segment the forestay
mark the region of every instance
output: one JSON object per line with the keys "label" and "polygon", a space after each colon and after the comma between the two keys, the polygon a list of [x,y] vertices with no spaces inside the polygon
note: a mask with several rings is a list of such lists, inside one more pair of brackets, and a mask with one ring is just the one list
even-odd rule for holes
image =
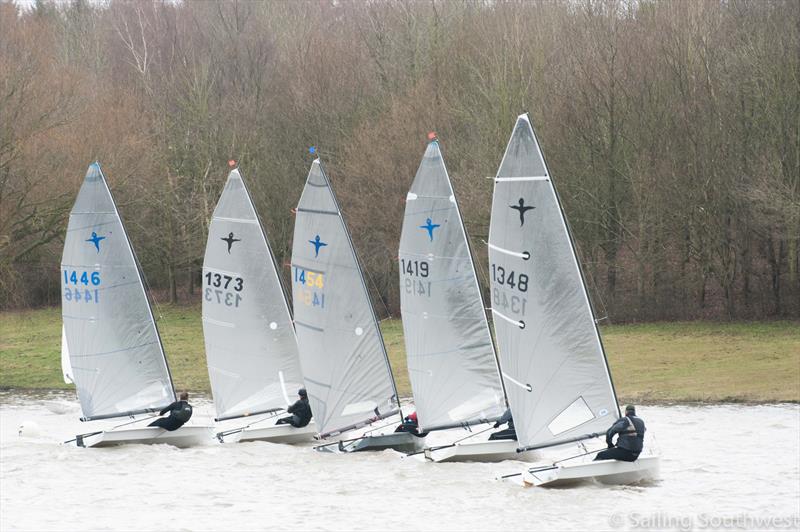
{"label": "forestay", "polygon": [[399,410],[399,403],[383,341],[352,242],[325,172],[318,159],[313,162],[297,208],[292,255],[292,279],[294,312],[301,363],[315,421],[322,435],[338,432],[363,425],[374,419],[388,417]]}
{"label": "forestay", "polygon": [[203,299],[202,310],[205,344],[210,378],[218,419],[224,419],[276,410],[287,407],[288,395],[295,395],[302,382],[296,338],[288,305],[273,255],[240,172],[234,168],[230,173],[210,224],[203,266]]}
{"label": "forestay", "polygon": [[500,359],[519,442],[525,446],[533,446],[592,432],[604,431],[619,414],[616,398],[586,289],[563,212],[533,130],[527,115],[521,115],[517,121],[495,180],[489,240],[490,275],[493,319]]}
{"label": "forestay", "polygon": [[438,143],[434,140],[429,143],[406,200],[406,206],[399,251],[401,307],[409,374],[420,425],[423,430],[439,429],[498,419],[505,410],[505,398],[491,336],[464,226]]}
{"label": "forestay", "polygon": [[70,215],[61,266],[62,308],[65,341],[84,420],[113,417],[158,410],[175,400],[174,390],[159,336],[134,255],[110,192],[98,163],[93,163],[88,170]]}

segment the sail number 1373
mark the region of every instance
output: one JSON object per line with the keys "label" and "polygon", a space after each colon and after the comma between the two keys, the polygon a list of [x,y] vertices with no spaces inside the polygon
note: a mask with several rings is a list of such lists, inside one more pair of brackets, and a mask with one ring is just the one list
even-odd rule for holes
{"label": "sail number 1373", "polygon": [[205,300],[212,303],[215,302],[230,307],[238,307],[242,299],[241,293],[244,287],[244,282],[243,278],[215,272],[209,271],[205,275],[205,285],[204,296]]}

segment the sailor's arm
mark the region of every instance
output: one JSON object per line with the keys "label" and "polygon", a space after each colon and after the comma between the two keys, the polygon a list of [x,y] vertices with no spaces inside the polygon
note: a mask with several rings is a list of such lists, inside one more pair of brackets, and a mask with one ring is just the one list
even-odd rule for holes
{"label": "sailor's arm", "polygon": [[497,428],[503,424],[504,424],[508,422],[512,419],[511,409],[506,409],[506,410],[501,417],[494,425],[494,428]]}
{"label": "sailor's arm", "polygon": [[159,414],[160,416],[170,411],[177,406],[178,402],[176,401],[175,401],[160,411]]}

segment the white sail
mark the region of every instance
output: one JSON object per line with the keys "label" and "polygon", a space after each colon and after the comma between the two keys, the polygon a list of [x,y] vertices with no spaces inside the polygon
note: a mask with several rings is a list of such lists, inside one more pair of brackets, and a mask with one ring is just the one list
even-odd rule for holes
{"label": "white sail", "polygon": [[352,242],[325,172],[317,158],[312,164],[297,210],[292,253],[292,279],[294,312],[301,363],[312,409],[319,431],[323,435],[348,430],[391,415],[399,410],[397,394],[383,340]]}
{"label": "white sail", "polygon": [[604,431],[620,413],[599,335],[568,227],[555,189],[527,115],[521,115],[517,121],[495,180],[489,241],[489,251],[492,309],[498,349],[510,405],[519,442],[524,446],[540,445],[593,432]]}
{"label": "white sail", "polygon": [[210,379],[218,419],[225,419],[286,408],[288,392],[293,396],[302,383],[296,337],[284,291],[267,237],[261,226],[250,196],[238,169],[234,169],[229,175],[210,224],[203,268],[203,299],[202,310],[204,334]]}
{"label": "white sail", "polygon": [[66,384],[74,384],[74,380],[72,377],[72,370],[69,358],[69,349],[67,344],[66,333],[64,325],[62,323],[62,334],[61,357],[62,376]]}
{"label": "white sail", "polygon": [[406,206],[399,250],[401,308],[409,375],[420,426],[424,430],[450,428],[499,418],[506,409],[505,397],[493,344],[466,234],[452,187],[437,140],[429,143],[406,200]]}
{"label": "white sail", "polygon": [[80,401],[84,420],[98,419],[159,410],[175,400],[175,394],[160,339],[131,246],[98,162],[93,163],[88,170],[70,215],[61,265],[62,301],[62,316],[72,375]]}

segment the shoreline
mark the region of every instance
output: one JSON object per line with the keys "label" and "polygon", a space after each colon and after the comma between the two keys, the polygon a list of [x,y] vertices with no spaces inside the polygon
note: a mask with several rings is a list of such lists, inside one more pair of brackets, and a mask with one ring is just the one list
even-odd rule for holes
{"label": "shoreline", "polygon": [[[757,322],[687,322],[603,325],[601,331],[614,386],[621,404],[666,405],[698,405],[731,404],[755,405],[800,403],[800,320]],[[61,307],[51,307],[46,309],[0,312],[0,391],[19,393],[48,393],[74,390],[74,386],[65,384],[61,374]],[[160,306],[158,324],[176,390],[188,390],[208,395],[210,390],[199,305]],[[412,396],[406,361],[402,322],[394,317],[381,322],[382,332],[400,397],[407,398]]]}

